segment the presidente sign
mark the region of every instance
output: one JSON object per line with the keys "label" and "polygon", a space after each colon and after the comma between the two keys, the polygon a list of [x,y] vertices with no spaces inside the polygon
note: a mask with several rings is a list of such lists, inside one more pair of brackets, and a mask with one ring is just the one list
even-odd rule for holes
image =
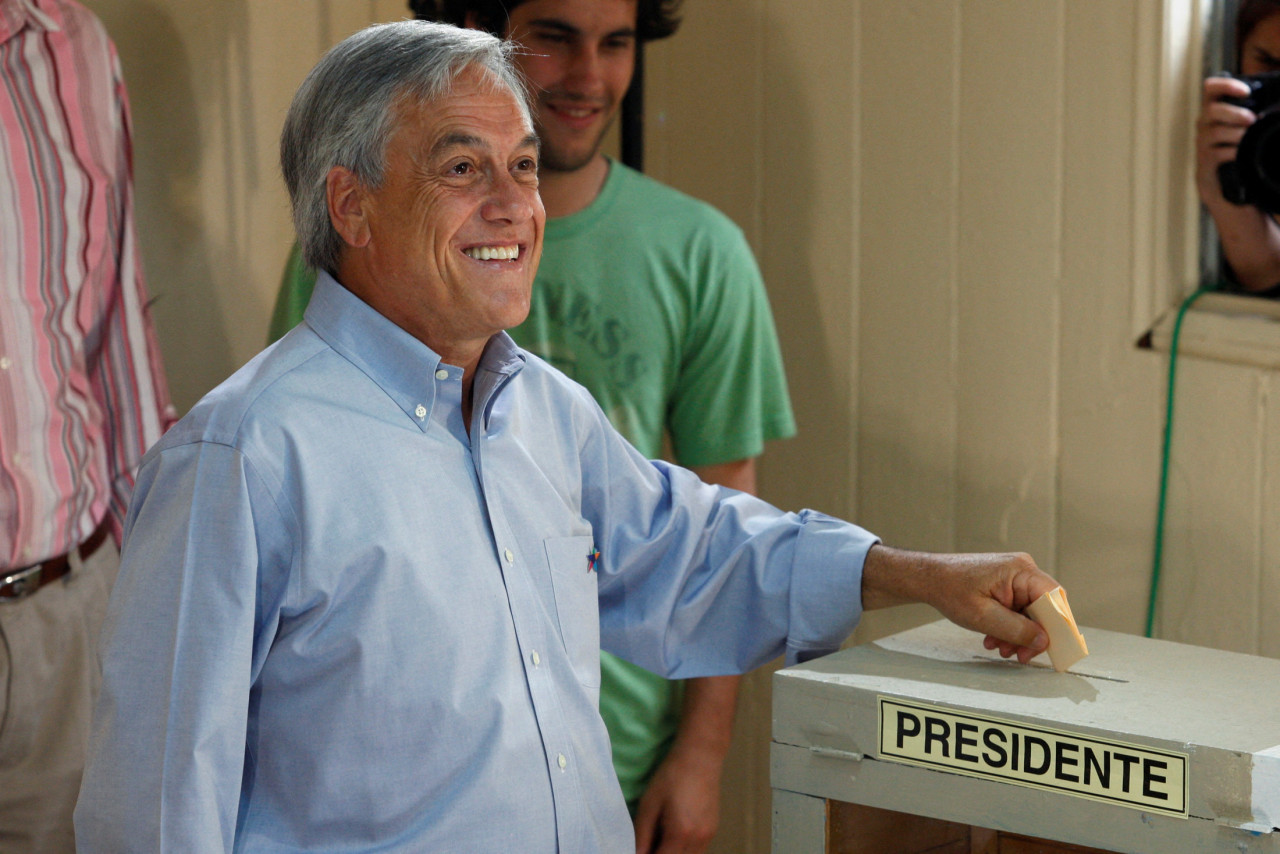
{"label": "presidente sign", "polygon": [[1188,755],[1013,721],[879,696],[879,753],[883,759],[1086,798],[1182,818],[1187,818]]}

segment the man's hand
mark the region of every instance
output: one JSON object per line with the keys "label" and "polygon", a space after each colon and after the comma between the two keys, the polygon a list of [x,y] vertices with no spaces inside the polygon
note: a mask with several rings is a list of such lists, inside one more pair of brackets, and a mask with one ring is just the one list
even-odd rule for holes
{"label": "man's hand", "polygon": [[720,771],[723,762],[696,755],[697,751],[678,752],[674,747],[657,769],[637,807],[635,825],[637,854],[700,854],[708,848],[719,826]]}
{"label": "man's hand", "polygon": [[866,610],[913,602],[930,604],[954,623],[986,635],[984,644],[987,649],[996,649],[1006,658],[1015,655],[1025,664],[1048,647],[1048,636],[1040,626],[1020,612],[1031,602],[1058,586],[1056,581],[1038,568],[1030,556],[1020,553],[998,554],[935,554],[903,551],[878,545],[868,553],[863,574],[863,603]]}
{"label": "man's hand", "polygon": [[731,738],[740,676],[693,679],[685,683],[685,697],[679,729],[670,751],[656,770],[637,806],[635,822],[637,854],[700,854],[708,848],[718,828],[721,773]]}

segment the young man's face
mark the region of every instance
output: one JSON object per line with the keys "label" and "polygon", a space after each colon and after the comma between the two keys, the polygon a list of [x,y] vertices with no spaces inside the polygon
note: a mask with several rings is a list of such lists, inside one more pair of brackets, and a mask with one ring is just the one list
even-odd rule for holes
{"label": "young man's face", "polygon": [[515,59],[534,87],[532,95],[535,124],[541,141],[542,169],[553,171],[574,171],[587,165],[598,153],[603,136],[613,121],[631,81],[635,60],[637,0],[528,0],[510,11],[508,37],[520,43],[527,51]]}

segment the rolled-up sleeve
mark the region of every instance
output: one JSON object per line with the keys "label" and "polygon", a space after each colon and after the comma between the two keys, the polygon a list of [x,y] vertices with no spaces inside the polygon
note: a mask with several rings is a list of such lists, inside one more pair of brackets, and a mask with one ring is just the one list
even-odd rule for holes
{"label": "rolled-up sleeve", "polygon": [[692,472],[666,463],[645,460],[604,423],[584,449],[584,515],[591,521],[602,556],[599,571],[602,648],[663,676],[684,678],[745,672],[785,653],[790,664],[834,651],[855,628],[862,614],[861,583],[865,557],[879,539],[860,527],[814,511],[788,514],[750,495],[701,482]]}
{"label": "rolled-up sleeve", "polygon": [[802,525],[797,541],[791,574],[790,621],[786,645],[786,662],[790,665],[834,652],[856,626],[862,615],[861,585],[864,562],[869,549],[880,541],[876,536],[859,527],[812,510],[804,510],[799,515]]}

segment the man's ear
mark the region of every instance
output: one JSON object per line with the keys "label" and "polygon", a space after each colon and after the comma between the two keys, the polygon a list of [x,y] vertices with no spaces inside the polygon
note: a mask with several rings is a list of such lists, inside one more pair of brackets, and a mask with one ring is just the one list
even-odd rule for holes
{"label": "man's ear", "polygon": [[334,165],[326,176],[326,193],[329,216],[333,227],[349,246],[359,248],[367,245],[370,239],[368,200],[364,186],[348,168]]}

